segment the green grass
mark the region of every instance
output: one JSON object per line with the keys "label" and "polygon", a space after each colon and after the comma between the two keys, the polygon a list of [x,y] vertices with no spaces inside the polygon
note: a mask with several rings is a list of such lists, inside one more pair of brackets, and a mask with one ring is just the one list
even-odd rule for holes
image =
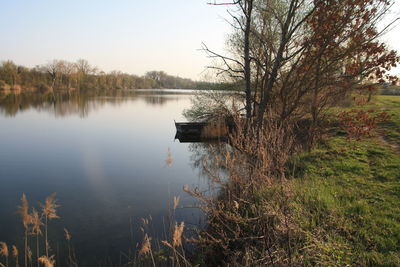
{"label": "green grass", "polygon": [[380,127],[384,132],[384,134],[388,141],[396,143],[398,145],[400,145],[400,96],[379,96],[374,99],[374,104],[378,109],[386,112],[391,115],[391,119],[387,122],[381,124]]}
{"label": "green grass", "polygon": [[[400,266],[400,152],[397,147],[400,142],[400,96],[378,96],[368,108],[373,106],[378,110],[383,110],[392,115],[391,119],[387,122],[380,124],[376,136],[359,141],[350,141],[343,137],[333,136],[309,153],[305,153],[296,157],[295,188],[296,194],[295,203],[298,226],[306,238],[306,249],[304,253],[306,261],[310,264],[334,265],[391,266]],[[383,135],[388,142],[383,141],[379,135]]]}

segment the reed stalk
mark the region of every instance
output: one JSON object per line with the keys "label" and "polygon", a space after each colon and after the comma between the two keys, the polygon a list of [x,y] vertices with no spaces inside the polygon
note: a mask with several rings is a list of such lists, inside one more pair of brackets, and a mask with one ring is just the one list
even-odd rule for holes
{"label": "reed stalk", "polygon": [[15,259],[15,267],[19,267],[19,252],[16,246],[14,244],[12,247],[12,254]]}
{"label": "reed stalk", "polygon": [[151,237],[148,236],[147,233],[146,233],[143,239],[142,246],[140,250],[139,251],[139,255],[144,255],[149,254],[151,258],[153,266],[155,267],[156,266],[154,258],[152,251],[151,244]]}
{"label": "reed stalk", "polygon": [[45,225],[44,223],[45,231],[45,248],[46,258],[49,259],[49,252],[48,231],[48,222],[49,220],[59,218],[56,213],[56,209],[60,206],[56,203],[56,193],[52,194],[46,198],[45,203],[43,204],[39,203],[42,209],[42,215],[44,216],[45,220]]}
{"label": "reed stalk", "polygon": [[31,214],[32,220],[32,225],[31,234],[36,236],[36,257],[37,265],[38,267],[40,266],[39,261],[40,254],[39,239],[39,235],[42,235],[41,225],[42,226],[44,225],[41,219],[37,210],[35,209],[34,208]]}
{"label": "reed stalk", "polygon": [[6,261],[6,265],[4,266],[8,267],[8,262],[9,252],[7,244],[4,242],[0,242],[0,255],[4,256]]}
{"label": "reed stalk", "polygon": [[50,256],[52,257],[42,256],[39,258],[39,262],[45,265],[45,267],[54,267],[56,260],[55,262],[54,255]]}
{"label": "reed stalk", "polygon": [[23,193],[21,200],[21,206],[18,206],[18,211],[22,219],[22,221],[24,228],[24,266],[27,267],[28,265],[28,239],[29,227],[32,223],[32,217],[29,213],[29,204],[27,200],[26,195]]}

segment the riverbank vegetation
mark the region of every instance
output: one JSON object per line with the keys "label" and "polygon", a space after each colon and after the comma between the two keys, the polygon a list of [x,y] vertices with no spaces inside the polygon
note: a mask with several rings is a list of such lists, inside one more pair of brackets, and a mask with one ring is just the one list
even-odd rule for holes
{"label": "riverbank vegetation", "polygon": [[200,200],[200,207],[208,214],[208,226],[195,242],[202,253],[197,260],[201,265],[214,266],[291,266],[306,265],[339,266],[353,265],[362,266],[398,266],[400,262],[400,221],[398,204],[400,200],[400,147],[398,114],[400,110],[400,98],[396,96],[377,96],[365,109],[379,107],[391,115],[389,120],[379,123],[375,129],[370,131],[370,135],[359,140],[352,139],[340,126],[338,118],[331,113],[331,124],[320,141],[308,152],[298,148],[293,134],[288,137],[288,132],[293,132],[289,125],[268,122],[264,131],[258,136],[241,129],[246,135],[231,135],[231,148],[222,147],[210,149],[212,156],[203,159],[202,164],[212,181],[220,187],[218,198],[211,198],[196,189],[184,189],[189,193]]}
{"label": "riverbank vegetation", "polygon": [[[393,6],[393,1],[267,1],[245,0],[220,3],[230,6],[234,32],[229,41],[231,53],[224,55],[214,51],[205,45],[204,49],[211,57],[221,62],[213,68],[219,73],[244,82],[246,94],[243,103],[246,119],[240,118],[238,110],[233,108],[230,115],[236,118],[236,131],[230,135],[230,149],[213,150],[214,158],[203,163],[211,178],[220,187],[219,198],[210,198],[196,189],[185,190],[200,200],[201,208],[208,214],[208,228],[201,232],[196,243],[202,252],[199,262],[203,265],[218,266],[293,266],[310,265],[333,266],[351,265],[364,266],[396,266],[400,264],[399,224],[398,209],[400,180],[397,113],[399,100],[395,98],[372,97],[380,84],[396,84],[397,78],[387,73],[400,62],[397,52],[389,50],[378,38],[385,32],[375,27]],[[191,115],[202,110],[194,107]]]}
{"label": "riverbank vegetation", "polygon": [[113,90],[130,89],[187,89],[230,90],[237,89],[239,85],[231,82],[216,82],[194,81],[193,80],[170,75],[162,71],[149,71],[144,76],[140,76],[123,73],[119,71],[114,71],[106,73],[91,65],[86,60],[80,59],[75,62],[70,62],[63,60],[53,60],[44,65],[28,68],[23,66],[19,66],[10,60],[4,61],[0,64],[0,93],[6,94],[11,93],[18,94],[22,92],[33,92],[46,93],[56,91],[84,91],[105,90],[109,91]]}

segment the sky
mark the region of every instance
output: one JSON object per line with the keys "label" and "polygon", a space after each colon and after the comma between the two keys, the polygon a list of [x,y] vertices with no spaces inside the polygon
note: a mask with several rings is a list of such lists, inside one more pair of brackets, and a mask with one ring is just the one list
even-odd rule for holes
{"label": "sky", "polygon": [[225,8],[207,5],[207,0],[82,0],[55,1],[51,0],[0,0],[0,60],[12,60],[18,64],[32,67],[40,64],[44,64],[53,59],[64,59],[70,61],[74,61],[81,58],[86,59],[92,64],[105,71],[119,70],[131,74],[143,75],[146,71],[157,70],[163,70],[170,74],[199,80],[203,74],[204,67],[210,64],[204,52],[200,51],[202,42],[219,51],[223,48],[226,36],[229,32],[229,27],[222,17],[226,15]]}
{"label": "sky", "polygon": [[[207,5],[208,0],[73,0],[64,1],[44,0],[0,0],[0,60],[13,60],[16,64],[31,67],[44,64],[53,59],[61,59],[72,61],[82,58],[87,60],[93,65],[106,72],[116,70],[132,74],[143,75],[146,71],[163,70],[170,74],[197,80],[204,79],[205,67],[211,64],[205,53],[199,50],[203,42],[216,51],[223,51],[226,39],[231,27],[225,20],[227,16],[226,7]],[[400,25],[384,38],[390,47],[400,52]],[[400,3],[396,3],[396,9],[400,11]]]}

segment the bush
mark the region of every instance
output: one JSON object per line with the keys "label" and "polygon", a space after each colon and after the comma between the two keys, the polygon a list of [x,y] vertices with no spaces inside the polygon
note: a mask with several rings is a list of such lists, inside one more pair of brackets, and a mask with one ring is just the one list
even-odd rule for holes
{"label": "bush", "polygon": [[2,80],[0,80],[0,92],[3,92],[4,93],[9,91],[10,90],[10,86]]}
{"label": "bush", "polygon": [[53,91],[53,89],[49,86],[43,83],[41,83],[37,88],[39,93],[48,93]]}

